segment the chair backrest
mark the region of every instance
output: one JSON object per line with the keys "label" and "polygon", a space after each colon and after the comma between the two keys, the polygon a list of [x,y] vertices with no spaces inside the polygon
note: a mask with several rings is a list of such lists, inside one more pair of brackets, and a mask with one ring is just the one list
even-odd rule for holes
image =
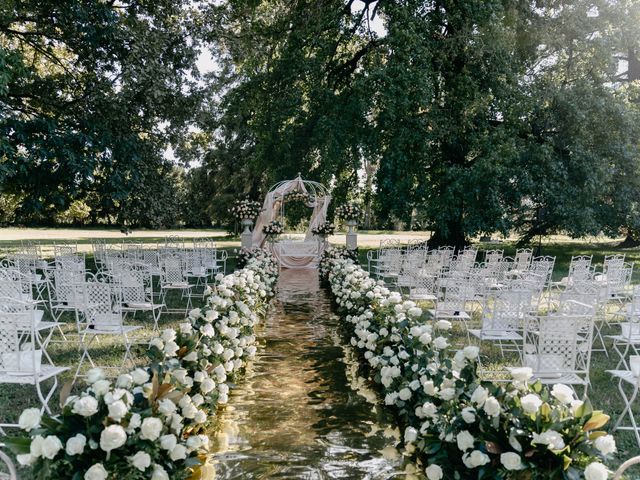
{"label": "chair backrest", "polygon": [[512,331],[521,331],[524,327],[523,323],[531,308],[532,294],[531,290],[502,290],[486,295],[483,303],[482,326],[482,331],[494,333]]}
{"label": "chair backrest", "polygon": [[[33,303],[23,302],[7,298],[0,298],[0,374],[31,373],[35,375],[40,367],[42,351],[33,348],[35,337],[35,311]],[[23,342],[29,342],[30,348],[20,348],[28,344]]]}
{"label": "chair backrest", "polygon": [[93,280],[83,283],[83,291],[84,299],[83,306],[85,318],[88,323],[96,326],[105,327],[119,327],[123,324],[121,292],[119,286],[115,283]]}
{"label": "chair backrest", "polygon": [[489,250],[485,251],[484,263],[489,264],[501,261],[504,255],[504,250],[499,250],[495,249],[497,250]]}
{"label": "chair backrest", "polygon": [[523,349],[525,366],[531,367],[536,375],[543,376],[565,373],[588,374],[591,355],[594,317],[585,315],[569,315],[555,314],[527,320]]}
{"label": "chair backrest", "polygon": [[528,269],[531,263],[533,256],[533,250],[530,248],[523,248],[521,249],[517,249],[514,259],[514,268],[518,270],[524,270]]}
{"label": "chair backrest", "polygon": [[184,281],[185,277],[184,267],[182,258],[177,255],[168,255],[160,259],[161,275],[161,283],[167,284],[172,283],[179,283]]}

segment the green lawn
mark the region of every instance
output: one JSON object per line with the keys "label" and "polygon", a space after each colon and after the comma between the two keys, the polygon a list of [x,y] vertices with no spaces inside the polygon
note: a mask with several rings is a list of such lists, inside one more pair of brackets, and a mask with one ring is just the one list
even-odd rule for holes
{"label": "green lawn", "polygon": [[[566,275],[571,255],[594,255],[594,264],[601,264],[605,255],[622,252],[626,254],[628,261],[640,261],[640,249],[617,249],[614,242],[602,242],[592,243],[572,241],[561,241],[542,245],[542,254],[556,256],[556,266],[554,272],[554,280]],[[594,352],[592,359],[591,377],[592,386],[588,393],[593,405],[612,416],[610,427],[622,410],[622,402],[617,390],[617,383],[613,382],[605,370],[615,368],[618,359],[611,356],[607,358],[602,352]],[[15,386],[1,385],[0,390],[0,422],[11,421],[15,422],[20,411],[24,408],[39,404],[32,386]],[[79,345],[75,329],[75,317],[71,314],[65,314],[62,318],[66,323],[64,330],[68,337],[68,342],[61,341],[59,334],[54,334],[54,340],[49,347],[49,351],[56,364],[63,366],[76,366],[80,356]],[[100,364],[109,365],[117,365],[121,357],[122,351],[113,339],[103,338],[92,350],[94,359]],[[139,364],[145,363],[143,352],[144,346],[152,334],[152,321],[150,315],[138,314],[134,317],[129,316],[128,320],[131,324],[142,325],[146,327],[135,333],[140,345],[137,349],[136,360]],[[616,433],[619,451],[618,457],[620,461],[640,453],[632,435],[627,433]],[[483,344],[482,349],[483,361],[485,365],[502,365],[509,362],[510,358],[502,359],[497,350]],[[175,326],[184,318],[180,314],[163,314],[160,323],[160,329]],[[499,245],[479,245],[483,249],[501,248],[505,250],[505,255],[513,255],[516,247],[511,242]],[[224,241],[220,246],[229,252],[230,257],[227,264],[227,271],[232,271],[235,267],[234,252],[238,246],[224,246]],[[359,259],[366,268],[366,254],[372,247],[359,248]],[[0,245],[14,249],[20,242],[0,240]],[[134,242],[154,243],[164,238],[147,237]],[[61,383],[71,380],[73,376],[73,370],[61,376]],[[88,267],[94,269],[93,255],[87,254]],[[617,333],[619,329],[605,327],[603,333]],[[640,273],[637,268],[633,278],[635,283],[640,282]],[[194,306],[203,306],[203,299],[194,299]],[[50,405],[57,409],[57,393]],[[169,306],[177,306],[180,302],[176,299],[172,299]],[[113,243],[120,243],[122,239],[116,239]],[[640,479],[640,468],[637,474]]]}

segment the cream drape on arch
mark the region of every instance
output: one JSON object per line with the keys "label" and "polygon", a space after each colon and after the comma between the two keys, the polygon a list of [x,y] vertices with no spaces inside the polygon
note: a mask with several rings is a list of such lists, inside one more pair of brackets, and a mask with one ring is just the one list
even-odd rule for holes
{"label": "cream drape on arch", "polygon": [[[268,193],[265,197],[261,214],[257,219],[253,233],[253,239],[252,243],[254,247],[262,247],[266,239],[266,235],[262,232],[263,228],[278,217],[284,196],[288,193],[297,191],[308,194],[304,182],[300,176],[295,179],[284,183]],[[327,212],[331,198],[329,195],[317,197],[314,205],[307,205],[313,209],[308,228],[305,237],[305,241],[309,241],[313,238],[312,229],[326,222]]]}

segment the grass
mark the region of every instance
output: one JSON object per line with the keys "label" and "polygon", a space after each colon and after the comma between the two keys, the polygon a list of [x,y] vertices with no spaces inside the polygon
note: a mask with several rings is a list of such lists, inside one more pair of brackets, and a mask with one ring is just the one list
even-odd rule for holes
{"label": "grass", "polygon": [[[567,274],[571,255],[593,255],[594,264],[601,264],[604,256],[616,253],[625,253],[627,261],[640,262],[640,249],[617,249],[614,241],[560,241],[555,239],[542,245],[541,254],[555,256],[554,280],[558,280]],[[610,429],[622,410],[623,404],[617,389],[617,385],[605,371],[616,367],[617,360],[612,353],[608,359],[602,352],[594,352],[592,359],[591,377],[592,387],[589,391],[589,397],[596,408],[603,410],[611,416]],[[0,422],[15,422],[21,410],[39,404],[33,386],[0,385]],[[77,337],[72,336],[75,330],[75,317],[68,313],[62,316],[62,320],[66,322],[65,332],[69,334],[68,342],[60,342],[60,336],[54,333],[54,339],[48,349],[55,363],[62,366],[70,366],[77,365],[81,354]],[[97,364],[117,366],[122,356],[122,350],[114,339],[103,338],[99,345],[94,344],[92,355]],[[128,316],[128,323],[145,326],[135,334],[139,344],[135,354],[135,361],[139,364],[145,364],[143,352],[144,346],[153,333],[151,315],[138,313],[135,317]],[[640,453],[632,433],[625,432],[615,433],[619,448],[615,464]],[[513,359],[502,359],[497,349],[482,345],[483,362],[488,365],[504,365]],[[178,314],[163,314],[159,324],[159,329],[174,327],[183,320],[183,316]],[[505,255],[513,255],[516,249],[515,244],[507,242],[499,245],[489,244],[479,244],[480,249],[505,249]],[[232,257],[233,250],[238,247],[223,243],[223,248],[231,254],[227,264],[227,271],[232,271],[235,267],[235,261]],[[136,243],[155,243],[165,239],[158,237],[129,238]],[[366,254],[372,247],[361,247],[359,251],[359,260],[366,267],[367,263]],[[12,249],[19,246],[19,241],[0,240],[0,246]],[[73,369],[60,376],[61,384],[73,379]],[[603,334],[619,333],[616,327],[605,327]],[[87,254],[87,263],[89,268],[94,269],[93,255]],[[635,283],[640,283],[640,270],[636,269],[633,278]],[[57,411],[57,392],[49,404]],[[179,299],[175,298],[169,302],[172,307],[180,304]],[[194,306],[202,306],[203,300],[194,299]],[[628,478],[640,478],[640,468],[633,473],[634,477]],[[120,243],[123,239],[108,239],[114,243]],[[77,392],[82,386],[78,385],[74,387]],[[63,242],[58,239],[49,243]]]}

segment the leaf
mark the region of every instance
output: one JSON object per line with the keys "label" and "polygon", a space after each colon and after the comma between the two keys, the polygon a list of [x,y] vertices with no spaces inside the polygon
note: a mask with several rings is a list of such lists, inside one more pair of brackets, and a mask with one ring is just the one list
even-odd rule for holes
{"label": "leaf", "polygon": [[583,431],[587,432],[588,431],[598,429],[605,425],[609,421],[610,417],[601,411],[594,411],[590,419],[587,421],[583,427]]}
{"label": "leaf", "polygon": [[500,447],[497,443],[489,441],[488,440],[485,444],[486,448],[488,452],[494,454],[498,454],[502,453],[502,451]]}
{"label": "leaf", "polygon": [[64,407],[73,387],[73,383],[74,382],[71,381],[67,382],[61,387],[59,396],[60,408],[64,408]]}
{"label": "leaf", "polygon": [[588,438],[592,441],[596,440],[596,439],[607,435],[608,433],[605,431],[594,431],[590,433]]}
{"label": "leaf", "polygon": [[152,379],[152,391],[149,399],[152,403],[156,401],[159,389],[159,383],[158,376],[157,372],[154,371]]}
{"label": "leaf", "polygon": [[15,454],[25,454],[30,452],[31,438],[27,437],[6,437],[1,441]]}

